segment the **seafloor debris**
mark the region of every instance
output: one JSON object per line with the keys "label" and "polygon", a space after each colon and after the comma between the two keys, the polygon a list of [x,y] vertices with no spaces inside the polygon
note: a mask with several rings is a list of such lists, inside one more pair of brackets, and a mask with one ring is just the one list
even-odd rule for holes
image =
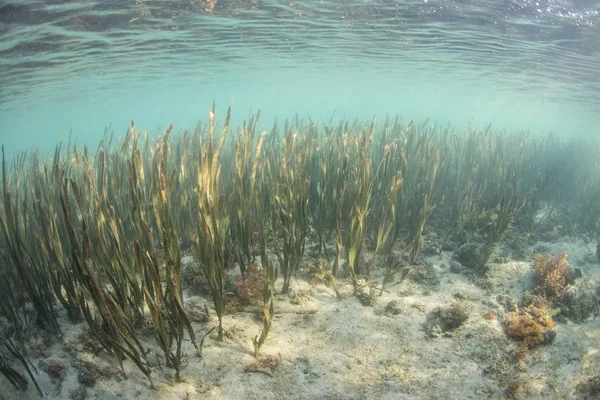
{"label": "seafloor debris", "polygon": [[459,327],[465,323],[469,317],[469,311],[470,307],[465,302],[457,302],[445,307],[439,307],[428,314],[425,329],[431,337],[436,337],[443,333],[449,332]]}

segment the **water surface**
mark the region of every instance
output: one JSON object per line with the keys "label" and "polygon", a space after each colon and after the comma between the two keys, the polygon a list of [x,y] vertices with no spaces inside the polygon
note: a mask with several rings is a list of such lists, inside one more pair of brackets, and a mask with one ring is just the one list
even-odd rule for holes
{"label": "water surface", "polygon": [[239,123],[251,110],[262,109],[265,126],[277,116],[309,115],[314,119],[335,117],[364,118],[400,113],[407,119],[429,117],[441,124],[460,127],[470,123],[542,133],[554,132],[566,135],[597,135],[600,131],[600,3],[594,0],[562,1],[238,1],[62,1],[42,0],[38,1],[0,1],[0,140],[11,152],[35,145],[47,150],[62,134],[71,131],[82,142],[96,142],[110,122],[120,134],[132,120],[148,130],[162,130],[171,121],[178,127],[192,127],[198,119],[204,118],[214,99],[223,114],[228,103],[233,101],[235,122]]}

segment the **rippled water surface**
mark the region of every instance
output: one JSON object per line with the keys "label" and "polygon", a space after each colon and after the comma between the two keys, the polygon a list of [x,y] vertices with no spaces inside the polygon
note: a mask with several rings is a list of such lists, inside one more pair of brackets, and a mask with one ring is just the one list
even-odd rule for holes
{"label": "rippled water surface", "polygon": [[270,116],[303,113],[316,117],[329,116],[334,112],[366,118],[376,113],[401,113],[409,117],[431,117],[443,123],[491,122],[500,127],[546,131],[598,131],[600,108],[600,2],[589,0],[567,1],[438,1],[220,1],[177,1],[123,0],[85,1],[0,1],[0,140],[19,148],[45,140],[53,143],[60,135],[71,128],[85,137],[99,136],[107,123],[122,124],[135,117],[150,127],[173,120],[184,126],[203,116],[214,98],[223,108],[231,100],[243,118],[251,107],[260,107]]}

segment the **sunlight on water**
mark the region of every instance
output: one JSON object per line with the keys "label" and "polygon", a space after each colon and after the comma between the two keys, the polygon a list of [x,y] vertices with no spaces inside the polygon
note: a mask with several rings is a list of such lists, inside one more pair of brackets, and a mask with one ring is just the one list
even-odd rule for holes
{"label": "sunlight on water", "polygon": [[35,145],[49,149],[63,133],[71,131],[83,140],[95,141],[110,122],[119,133],[133,120],[148,130],[163,129],[170,122],[190,129],[199,117],[203,119],[214,98],[222,111],[231,100],[237,124],[253,109],[262,108],[265,124],[270,125],[275,116],[309,115],[314,119],[338,116],[365,118],[390,114],[432,119],[443,125],[492,124],[497,128],[530,130],[535,133],[600,134],[600,40],[598,3],[594,1],[296,1],[88,1],[45,1],[0,1],[0,140],[12,151]]}

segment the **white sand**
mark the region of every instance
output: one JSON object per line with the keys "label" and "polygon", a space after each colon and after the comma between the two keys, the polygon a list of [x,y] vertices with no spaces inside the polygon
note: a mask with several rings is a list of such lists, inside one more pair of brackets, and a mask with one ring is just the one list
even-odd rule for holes
{"label": "white sand", "polygon": [[[184,382],[171,385],[163,376],[173,374],[169,369],[153,371],[156,390],[152,390],[144,376],[129,361],[125,361],[126,378],[122,377],[115,361],[105,355],[94,356],[84,349],[81,335],[86,333],[85,324],[73,325],[62,319],[65,336],[63,342],[44,348],[40,357],[30,359],[36,367],[41,359],[56,359],[65,366],[62,382],[53,383],[46,373],[38,368],[37,379],[48,399],[421,399],[578,399],[577,385],[595,373],[600,375],[600,319],[590,319],[581,324],[557,323],[555,343],[533,349],[524,361],[517,362],[511,352],[518,348],[518,343],[506,337],[502,325],[504,309],[497,301],[498,294],[505,293],[518,300],[522,291],[531,286],[529,263],[515,262],[493,265],[491,271],[493,289],[482,289],[464,276],[439,267],[442,262],[449,266],[451,254],[445,253],[440,257],[430,258],[442,283],[430,292],[421,284],[408,281],[377,298],[376,307],[364,307],[351,293],[351,286],[342,284],[343,301],[337,300],[331,289],[323,285],[313,286],[301,279],[293,280],[292,289],[313,291],[313,298],[304,305],[293,305],[288,296],[277,295],[272,329],[262,350],[263,354],[273,357],[279,365],[272,369],[256,364],[253,354],[252,338],[260,332],[261,326],[250,311],[225,316],[224,325],[228,334],[223,343],[218,343],[214,334],[207,337],[202,358],[197,358],[190,343],[185,346],[188,365],[182,373]],[[431,339],[424,328],[429,311],[456,302],[456,293],[469,308],[469,318],[464,325],[446,335]],[[571,265],[581,268],[585,279],[591,276],[600,279],[600,268],[595,260],[595,244],[573,240],[554,243],[537,243],[548,246],[553,254],[568,252]],[[106,376],[99,378],[93,387],[84,388],[78,381],[75,357],[105,368]],[[39,398],[32,384],[26,393],[16,391],[4,378],[0,376],[0,398],[11,399]],[[399,302],[401,313],[394,316],[386,316],[383,309],[392,299]],[[520,389],[512,398],[505,391],[510,382],[517,382]],[[202,297],[190,297],[186,300],[200,305],[210,304]],[[488,310],[499,316],[494,321],[482,317]],[[148,338],[147,346],[160,353],[152,338]],[[200,336],[206,328],[194,323],[196,334]]]}

